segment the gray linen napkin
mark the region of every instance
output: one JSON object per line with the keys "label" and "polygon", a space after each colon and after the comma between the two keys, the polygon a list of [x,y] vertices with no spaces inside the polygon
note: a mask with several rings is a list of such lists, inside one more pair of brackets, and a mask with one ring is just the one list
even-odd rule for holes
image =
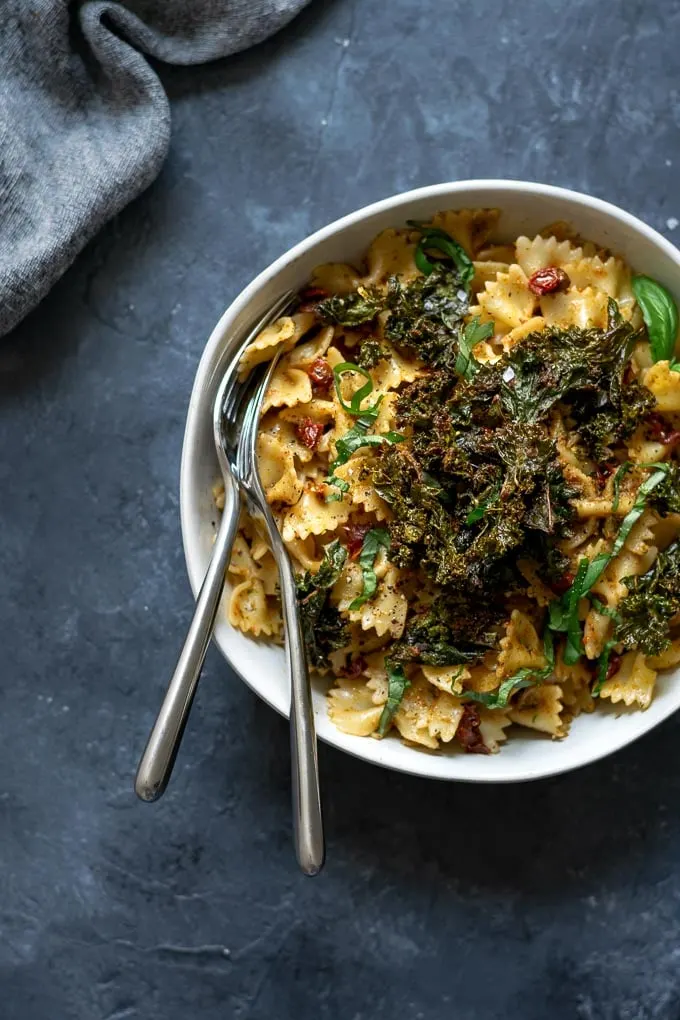
{"label": "gray linen napkin", "polygon": [[169,101],[145,54],[173,64],[196,64],[228,55],[261,41],[287,23],[309,0],[125,0],[124,4],[102,0],[0,0],[0,335],[10,330],[46,293],[100,226],[155,179],[167,154],[170,125]]}

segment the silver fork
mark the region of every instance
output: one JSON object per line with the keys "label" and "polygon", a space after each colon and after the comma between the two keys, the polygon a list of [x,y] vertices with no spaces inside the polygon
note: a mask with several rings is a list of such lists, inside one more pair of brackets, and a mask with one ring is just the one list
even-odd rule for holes
{"label": "silver fork", "polygon": [[237,345],[222,367],[224,372],[213,407],[213,432],[216,451],[225,485],[225,504],[207,572],[199,593],[189,630],[156,720],[139,764],[135,782],[135,792],[143,801],[155,801],[163,794],[169,781],[196,690],[206,653],[213,631],[218,607],[225,581],[225,573],[237,531],[241,505],[237,486],[225,453],[225,431],[229,426],[237,436],[251,397],[261,378],[259,373],[242,380],[238,379],[238,366],[242,353],[263,328],[275,320],[285,311],[295,294],[291,291],[281,297]]}
{"label": "silver fork", "polygon": [[296,856],[302,871],[308,875],[316,875],[323,866],[325,853],[319,782],[317,749],[311,689],[296,594],[295,577],[286,548],[268,504],[259,475],[256,446],[261,405],[279,358],[275,358],[261,379],[258,389],[246,408],[239,437],[232,432],[227,452],[231,469],[238,483],[251,518],[264,521],[278,570],[285,631],[285,643],[291,688],[290,731],[294,837]]}

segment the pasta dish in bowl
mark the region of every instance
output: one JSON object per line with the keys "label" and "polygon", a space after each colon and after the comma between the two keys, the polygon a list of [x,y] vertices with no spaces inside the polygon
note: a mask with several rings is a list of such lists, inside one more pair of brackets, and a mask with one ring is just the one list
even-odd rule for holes
{"label": "pasta dish in bowl", "polygon": [[[396,215],[345,262],[332,258],[308,269],[297,281],[298,306],[260,334],[242,358],[242,373],[282,352],[263,406],[258,445],[260,472],[269,503],[298,575],[299,605],[310,663],[320,675],[317,702],[326,697],[328,722],[342,740],[378,748],[399,743],[399,754],[423,757],[425,774],[470,778],[526,778],[500,773],[490,754],[523,746],[511,764],[533,756],[532,775],[572,766],[546,761],[564,737],[567,745],[599,714],[608,734],[634,715],[653,712],[655,693],[680,661],[680,368],[676,361],[677,311],[670,290],[653,275],[656,270],[594,229],[591,240],[576,216],[536,222],[533,230],[508,232],[506,208],[458,201],[413,217]],[[275,566],[264,535],[244,514],[231,561],[225,615],[255,648],[283,640]],[[591,759],[612,748],[591,748]]]}

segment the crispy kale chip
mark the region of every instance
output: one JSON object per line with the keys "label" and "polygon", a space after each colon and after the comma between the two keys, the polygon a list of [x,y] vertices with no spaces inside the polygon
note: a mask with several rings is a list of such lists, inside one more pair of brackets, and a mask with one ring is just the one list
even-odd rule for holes
{"label": "crispy kale chip", "polygon": [[669,513],[680,513],[680,464],[669,464],[667,472],[664,478],[651,495],[649,505],[664,517]]}
{"label": "crispy kale chip", "polygon": [[347,639],[345,624],[337,610],[329,604],[328,599],[330,590],[339,577],[347,556],[347,551],[337,539],[326,546],[323,560],[317,573],[306,572],[297,578],[296,583],[298,602],[304,638],[309,660],[315,667],[327,666],[327,657],[330,652],[344,645]]}
{"label": "crispy kale chip", "polygon": [[318,314],[325,322],[350,327],[355,327],[371,321],[385,306],[385,298],[379,289],[360,287],[358,290],[346,295],[335,295],[320,302],[317,307]]}
{"label": "crispy kale chip", "polygon": [[478,643],[461,640],[459,634],[460,622],[452,614],[449,622],[445,617],[446,612],[441,605],[413,617],[408,624],[402,639],[395,643],[390,654],[391,662],[397,664],[415,663],[434,666],[454,666],[473,662],[482,656],[492,642]]}
{"label": "crispy kale chip", "polygon": [[629,592],[619,605],[620,622],[615,637],[627,647],[638,647],[648,655],[656,655],[663,651],[671,641],[669,622],[680,610],[680,540],[676,540],[665,551],[661,552],[650,570],[644,575],[625,578],[624,582]]}
{"label": "crispy kale chip", "polygon": [[412,349],[423,361],[434,367],[445,367],[453,369],[459,350],[459,334],[469,306],[469,297],[458,270],[443,263],[437,263],[428,276],[418,278],[408,285],[403,285],[396,277],[390,280],[386,298],[390,313],[385,326],[385,337],[398,345]]}
{"label": "crispy kale chip", "polygon": [[382,360],[388,357],[388,352],[381,344],[379,340],[373,337],[368,337],[361,342],[359,353],[358,364],[365,369],[370,369],[376,366]]}

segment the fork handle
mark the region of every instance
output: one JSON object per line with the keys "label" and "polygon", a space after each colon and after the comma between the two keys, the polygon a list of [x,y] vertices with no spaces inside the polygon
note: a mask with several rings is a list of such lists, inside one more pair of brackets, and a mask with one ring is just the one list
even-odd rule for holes
{"label": "fork handle", "polygon": [[198,596],[193,616],[185,642],[139,765],[135,781],[135,792],[144,801],[156,801],[163,793],[170,778],[214,627],[217,610],[225,581],[225,574],[238,527],[240,504],[238,494],[231,490],[231,498],[223,511],[209,566]]}
{"label": "fork handle", "polygon": [[296,856],[302,871],[309,876],[316,875],[324,865],[325,851],[319,781],[317,747],[310,682],[302,630],[298,611],[294,573],[284,543],[273,536],[272,548],[278,566],[286,639],[286,648],[291,686],[290,727],[294,837]]}

